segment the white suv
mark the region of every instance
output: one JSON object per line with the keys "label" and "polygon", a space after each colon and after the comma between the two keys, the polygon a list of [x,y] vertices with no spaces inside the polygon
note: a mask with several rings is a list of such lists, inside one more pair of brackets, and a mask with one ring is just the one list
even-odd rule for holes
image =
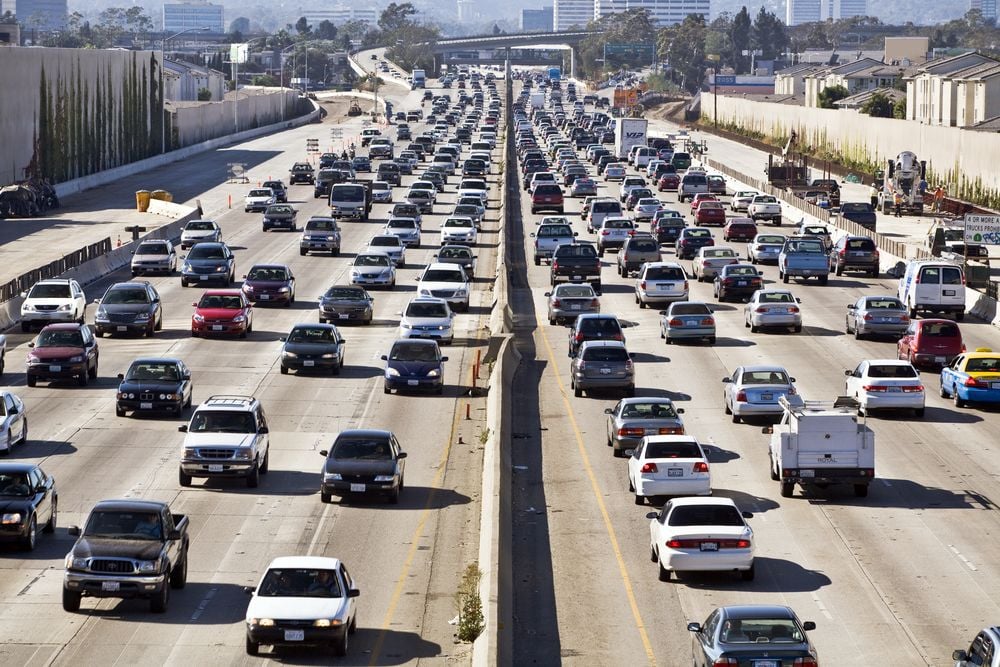
{"label": "white suv", "polygon": [[262,406],[253,396],[217,395],[209,398],[196,409],[189,424],[181,426],[177,429],[185,434],[179,469],[179,484],[184,487],[190,486],[194,477],[244,477],[249,488],[256,488],[259,483],[259,475],[268,473],[269,461],[269,430]]}
{"label": "white suv", "polygon": [[432,297],[445,299],[455,311],[464,312],[468,310],[470,295],[470,285],[465,271],[460,265],[452,263],[439,263],[435,262],[428,265],[420,277],[418,283],[418,294],[422,297]]}
{"label": "white suv", "polygon": [[24,300],[21,306],[20,314],[22,331],[28,332],[35,323],[43,326],[50,323],[61,322],[84,322],[86,303],[85,295],[79,283],[71,279],[53,279],[41,281],[32,286],[29,291],[20,293]]}

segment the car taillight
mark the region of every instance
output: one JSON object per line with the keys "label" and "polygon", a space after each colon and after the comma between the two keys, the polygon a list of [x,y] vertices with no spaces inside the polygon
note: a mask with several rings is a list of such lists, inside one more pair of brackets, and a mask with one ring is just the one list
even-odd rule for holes
{"label": "car taillight", "polygon": [[963,384],[967,387],[984,387],[988,385],[984,382],[979,382],[976,378],[968,377]]}
{"label": "car taillight", "polygon": [[689,281],[685,280],[683,285],[683,289],[688,292],[689,286],[688,282]]}
{"label": "car taillight", "polygon": [[863,319],[866,321],[870,321],[874,319],[872,315],[870,313],[866,313]]}
{"label": "car taillight", "polygon": [[644,428],[638,427],[623,427],[618,430],[618,435],[621,437],[639,437],[643,436],[645,432]]}
{"label": "car taillight", "polygon": [[749,548],[751,544],[750,540],[742,539],[738,539],[736,540],[720,540],[718,544],[720,549],[729,548],[727,549],[738,548],[743,548],[741,549]]}
{"label": "car taillight", "polygon": [[684,429],[681,425],[677,427],[663,427],[659,428],[658,433],[661,435],[684,435],[685,433]]}
{"label": "car taillight", "polygon": [[618,334],[614,334],[610,336],[610,339],[620,341],[624,339],[620,333]]}
{"label": "car taillight", "polygon": [[600,306],[600,303],[599,299],[595,297],[591,302],[591,306],[596,308]]}
{"label": "car taillight", "polygon": [[603,235],[607,235],[610,233],[609,230],[605,229],[602,229],[601,234]]}
{"label": "car taillight", "polygon": [[871,393],[878,392],[888,392],[888,386],[876,385],[866,385],[862,388],[867,392]]}
{"label": "car taillight", "polygon": [[793,667],[818,667],[818,662],[815,658],[810,656],[811,657],[804,657],[796,658],[793,663]]}
{"label": "car taillight", "polygon": [[656,464],[652,462],[646,462],[642,467],[640,471],[642,473],[657,473],[658,471]]}
{"label": "car taillight", "polygon": [[552,307],[557,308],[561,307],[561,301],[558,299],[554,299],[552,302]]}
{"label": "car taillight", "polygon": [[923,385],[908,385],[906,386],[902,386],[901,389],[903,392],[910,393],[917,393],[925,391]]}
{"label": "car taillight", "polygon": [[788,308],[788,312],[793,313],[797,313],[799,312],[799,308],[798,308],[794,306]]}
{"label": "car taillight", "polygon": [[584,338],[584,334],[581,332],[577,332],[574,337],[576,342],[580,343],[581,342],[582,342]]}
{"label": "car taillight", "polygon": [[903,322],[908,322],[910,321],[910,317],[908,315],[904,314],[900,316],[900,321]]}
{"label": "car taillight", "polygon": [[738,392],[736,397],[736,401],[741,402],[746,402],[747,400],[747,396],[746,391],[742,390]]}
{"label": "car taillight", "polygon": [[963,343],[961,347],[961,352],[966,352],[966,347],[964,343]]}
{"label": "car taillight", "polygon": [[878,260],[880,256],[880,254],[878,250],[874,250],[872,253],[873,258],[876,260]]}
{"label": "car taillight", "polygon": [[841,249],[838,254],[841,258],[845,258],[846,256],[846,249]]}
{"label": "car taillight", "polygon": [[683,322],[681,319],[677,318],[672,318],[669,322],[670,327],[671,326],[683,326]]}
{"label": "car taillight", "polygon": [[709,473],[709,465],[705,462],[699,461],[695,462],[692,468],[692,472],[699,473]]}
{"label": "car taillight", "polygon": [[558,270],[559,266],[558,261],[556,260],[552,260],[552,262],[551,267],[553,271]]}
{"label": "car taillight", "polygon": [[711,326],[715,324],[714,322],[714,318],[708,317],[707,318],[703,318],[701,321],[701,325],[706,326]]}
{"label": "car taillight", "polygon": [[722,282],[726,285],[730,285],[735,284],[736,280],[737,279],[731,278],[724,278]]}
{"label": "car taillight", "polygon": [[632,371],[633,369],[633,362],[631,359],[627,359],[625,363],[625,367],[627,371]]}
{"label": "car taillight", "polygon": [[768,309],[765,307],[758,307],[755,312],[760,313],[764,313],[768,312]]}
{"label": "car taillight", "polygon": [[640,281],[640,289],[644,289],[643,290],[647,289],[647,283],[645,280],[641,280],[643,281]]}

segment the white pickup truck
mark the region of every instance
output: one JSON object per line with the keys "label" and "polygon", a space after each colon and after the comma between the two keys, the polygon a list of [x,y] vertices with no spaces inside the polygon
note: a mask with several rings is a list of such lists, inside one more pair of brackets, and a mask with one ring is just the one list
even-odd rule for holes
{"label": "white pickup truck", "polygon": [[782,211],[780,201],[775,197],[771,195],[756,195],[752,200],[747,207],[747,213],[754,221],[763,220],[769,220],[777,226],[780,226],[782,221]]}
{"label": "white pickup truck", "polygon": [[764,434],[770,434],[769,457],[771,479],[779,482],[781,497],[792,497],[795,484],[824,488],[832,484],[851,484],[856,497],[866,497],[875,473],[875,434],[866,424],[865,418],[858,415],[858,403],[851,397],[840,397],[834,401],[806,401],[801,405],[792,405],[782,396],[778,403],[785,409],[779,425],[763,427]]}

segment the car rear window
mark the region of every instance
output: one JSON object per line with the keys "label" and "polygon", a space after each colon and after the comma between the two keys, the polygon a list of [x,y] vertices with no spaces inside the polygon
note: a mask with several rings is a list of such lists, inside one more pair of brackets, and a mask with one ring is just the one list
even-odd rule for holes
{"label": "car rear window", "polygon": [[591,347],[584,350],[583,359],[589,361],[624,362],[629,358],[626,350],[622,347]]}
{"label": "car rear window", "polygon": [[955,338],[960,337],[960,332],[958,326],[952,323],[924,323],[922,327],[922,335],[926,337]]}
{"label": "car rear window", "polygon": [[695,303],[678,303],[673,305],[670,311],[670,316],[683,315],[707,315],[711,313],[710,309],[705,304]]}
{"label": "car rear window", "polygon": [[659,245],[655,241],[643,239],[641,240],[634,240],[629,243],[629,251],[644,252],[657,252],[659,249]]}
{"label": "car rear window", "polygon": [[669,515],[669,526],[739,526],[744,525],[742,517],[735,507],[724,505],[692,505],[676,507]]}
{"label": "car rear window", "polygon": [[970,358],[966,364],[965,370],[968,372],[1000,372],[1000,358]]}
{"label": "car rear window", "polygon": [[692,238],[706,238],[711,237],[710,231],[705,229],[688,229],[687,235]]}
{"label": "car rear window", "polygon": [[559,298],[591,298],[595,296],[593,289],[588,285],[561,285],[555,289],[555,295]]}
{"label": "car rear window", "polygon": [[782,292],[767,292],[760,294],[759,301],[762,303],[793,303],[794,299],[790,293]]}
{"label": "car rear window", "polygon": [[749,371],[742,374],[741,380],[744,385],[761,384],[771,384],[788,385],[788,375],[783,371],[771,370],[773,371]]}
{"label": "car rear window", "polygon": [[557,249],[556,254],[560,257],[585,257],[590,258],[597,257],[596,249],[590,245],[562,245]]}
{"label": "car rear window", "polygon": [[707,179],[704,175],[696,174],[684,176],[683,183],[685,185],[707,185]]}
{"label": "car rear window", "polygon": [[897,299],[871,298],[866,300],[866,309],[888,309],[903,310],[904,308],[903,304]]}
{"label": "car rear window", "polygon": [[868,369],[868,376],[874,378],[913,378],[918,376],[917,372],[912,366],[908,365],[870,365]]}
{"label": "car rear window", "polygon": [[621,214],[621,206],[616,202],[595,202],[591,208],[592,213]]}
{"label": "car rear window", "polygon": [[697,458],[702,458],[702,454],[697,444],[690,442],[654,443],[647,444],[645,452],[645,457],[658,459]]}
{"label": "car rear window", "polygon": [[557,195],[561,194],[561,189],[556,185],[543,184],[537,186],[535,190],[535,195]]}
{"label": "car rear window", "polygon": [[605,220],[603,226],[604,228],[611,229],[632,229],[633,227],[632,222],[625,220],[615,220]]}
{"label": "car rear window", "polygon": [[678,281],[685,280],[684,270],[679,267],[660,267],[655,266],[648,267],[643,277],[648,280],[674,280]]}
{"label": "car rear window", "polygon": [[539,237],[548,236],[571,237],[574,235],[571,227],[567,225],[544,225],[539,228],[537,235]]}

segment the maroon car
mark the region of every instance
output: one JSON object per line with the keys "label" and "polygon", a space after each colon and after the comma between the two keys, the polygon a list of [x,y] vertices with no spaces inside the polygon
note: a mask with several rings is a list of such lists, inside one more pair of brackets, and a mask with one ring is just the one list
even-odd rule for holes
{"label": "maroon car", "polygon": [[248,300],[257,303],[277,303],[287,307],[294,303],[295,297],[295,279],[291,270],[287,265],[275,264],[255,264],[243,278],[242,291]]}
{"label": "maroon car", "polygon": [[658,191],[677,191],[680,185],[680,175],[676,173],[666,173],[660,176],[657,186]]}
{"label": "maroon car", "polygon": [[732,218],[726,224],[723,231],[723,237],[724,241],[738,240],[743,241],[752,241],[758,233],[757,227],[753,220],[749,218]]}
{"label": "maroon car", "polygon": [[696,226],[708,225],[713,224],[721,226],[725,225],[726,221],[726,216],[724,207],[721,202],[713,201],[703,201],[698,207],[694,215]]}
{"label": "maroon car", "polygon": [[98,343],[89,326],[75,323],[61,323],[45,326],[34,341],[29,344],[30,351],[26,361],[26,382],[29,387],[34,387],[38,379],[49,380],[77,379],[79,386],[86,386],[89,379],[96,379],[98,372]]}
{"label": "maroon car", "polygon": [[944,319],[912,320],[907,331],[897,344],[897,359],[908,360],[913,366],[939,368],[949,364],[966,349],[959,325],[955,321]]}

